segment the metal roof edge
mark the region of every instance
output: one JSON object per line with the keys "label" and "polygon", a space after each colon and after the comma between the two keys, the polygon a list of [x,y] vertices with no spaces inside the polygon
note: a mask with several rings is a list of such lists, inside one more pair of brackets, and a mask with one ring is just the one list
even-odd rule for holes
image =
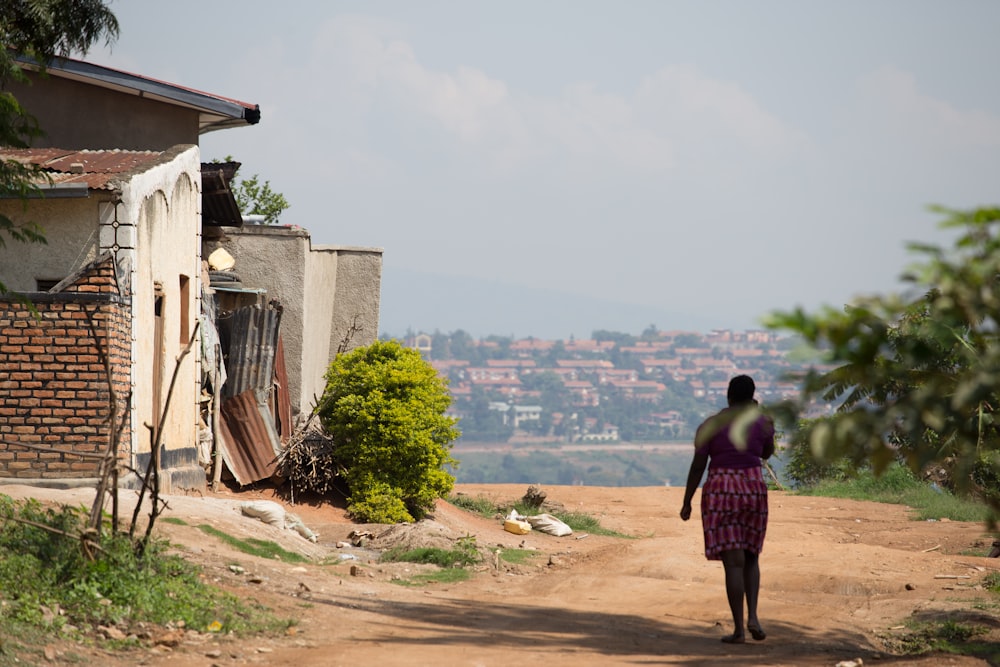
{"label": "metal roof edge", "polygon": [[[103,87],[144,97],[151,96],[155,99],[210,112],[234,120],[241,120],[249,124],[257,124],[260,119],[259,105],[239,101],[107,67],[69,58],[57,57],[45,65],[45,70],[50,74],[78,80],[86,80]],[[15,59],[20,63],[34,69],[40,68],[37,61],[19,54]],[[209,125],[209,129],[220,129],[230,121],[223,120]]]}

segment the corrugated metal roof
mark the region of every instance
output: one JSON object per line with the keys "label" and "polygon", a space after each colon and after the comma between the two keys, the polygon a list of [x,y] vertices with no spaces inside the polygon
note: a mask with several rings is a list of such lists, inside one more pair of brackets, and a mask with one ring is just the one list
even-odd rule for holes
{"label": "corrugated metal roof", "polygon": [[267,393],[272,387],[282,308],[278,302],[273,301],[264,309],[253,306],[238,309],[218,321],[218,327],[226,357],[227,381],[223,388],[223,396],[234,396],[250,389]]}
{"label": "corrugated metal roof", "polygon": [[53,184],[83,183],[92,189],[115,189],[110,184],[117,176],[135,171],[155,163],[162,158],[164,152],[154,151],[93,150],[72,150],[52,148],[0,149],[0,160],[15,160],[22,163],[37,165],[47,173]]}

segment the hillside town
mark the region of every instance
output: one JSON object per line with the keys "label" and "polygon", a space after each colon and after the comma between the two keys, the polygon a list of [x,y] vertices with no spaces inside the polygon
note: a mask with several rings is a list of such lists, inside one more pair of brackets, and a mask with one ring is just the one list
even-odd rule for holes
{"label": "hillside town", "polygon": [[553,441],[572,442],[668,441],[689,438],[704,417],[724,404],[729,378],[742,373],[755,378],[758,399],[765,405],[798,396],[794,374],[806,365],[792,360],[797,341],[767,330],[714,330],[710,332],[659,331],[650,326],[640,337],[614,332],[595,332],[590,339],[546,340],[531,338],[517,339],[492,336],[478,341],[463,332],[408,335],[405,344],[416,348],[448,383],[454,400],[451,413],[459,418],[464,440],[511,442]]}

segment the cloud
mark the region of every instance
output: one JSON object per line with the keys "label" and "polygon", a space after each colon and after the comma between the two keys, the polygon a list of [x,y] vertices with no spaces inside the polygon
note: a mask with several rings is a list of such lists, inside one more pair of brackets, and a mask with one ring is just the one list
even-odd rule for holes
{"label": "cloud", "polygon": [[807,147],[809,143],[807,136],[764,108],[750,93],[734,82],[709,78],[692,65],[669,65],[644,78],[634,99],[637,116],[664,133],[680,138],[688,146],[695,145],[705,140],[733,142],[761,158],[785,158]]}
{"label": "cloud", "polygon": [[310,62],[318,64],[312,77],[324,82],[311,96],[325,92],[335,105],[346,105],[348,109],[334,112],[358,123],[393,123],[428,133],[438,151],[447,150],[456,158],[470,159],[503,171],[548,163],[590,164],[653,172],[678,168],[679,151],[689,159],[699,154],[699,143],[705,140],[730,142],[731,150],[760,159],[783,159],[808,143],[804,135],[764,108],[751,94],[734,83],[710,78],[691,66],[671,64],[645,77],[634,93],[610,93],[585,80],[571,83],[549,95],[530,94],[478,68],[465,64],[446,71],[425,65],[408,41],[390,26],[366,17],[342,16],[327,22],[318,35]]}
{"label": "cloud", "polygon": [[977,109],[963,110],[948,102],[934,97],[920,90],[915,74],[890,66],[884,66],[858,79],[858,112],[867,116],[874,128],[888,137],[915,143],[930,149],[941,148],[959,150],[1000,146],[1000,116]]}

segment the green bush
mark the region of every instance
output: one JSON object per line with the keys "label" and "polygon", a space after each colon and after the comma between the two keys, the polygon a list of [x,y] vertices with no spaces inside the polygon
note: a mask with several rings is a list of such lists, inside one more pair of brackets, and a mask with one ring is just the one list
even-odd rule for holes
{"label": "green bush", "polygon": [[349,490],[348,509],[355,520],[378,523],[411,522],[432,510],[436,499],[447,495],[454,486],[454,478],[444,468],[458,463],[450,454],[452,443],[459,435],[455,418],[444,415],[451,402],[446,383],[415,349],[405,348],[395,341],[377,341],[372,344],[338,356],[331,364],[326,375],[327,385],[317,410],[321,422],[333,441],[332,456]]}
{"label": "green bush", "polygon": [[971,476],[975,492],[989,504],[995,507],[1000,507],[1000,453],[993,451],[988,451],[980,454],[972,469]]}
{"label": "green bush", "polygon": [[816,456],[811,447],[810,438],[811,429],[822,420],[802,420],[792,434],[792,439],[784,449],[781,458],[784,463],[783,474],[796,487],[808,487],[824,481],[843,481],[851,477],[854,471],[850,461],[845,457],[830,461],[826,461]]}

